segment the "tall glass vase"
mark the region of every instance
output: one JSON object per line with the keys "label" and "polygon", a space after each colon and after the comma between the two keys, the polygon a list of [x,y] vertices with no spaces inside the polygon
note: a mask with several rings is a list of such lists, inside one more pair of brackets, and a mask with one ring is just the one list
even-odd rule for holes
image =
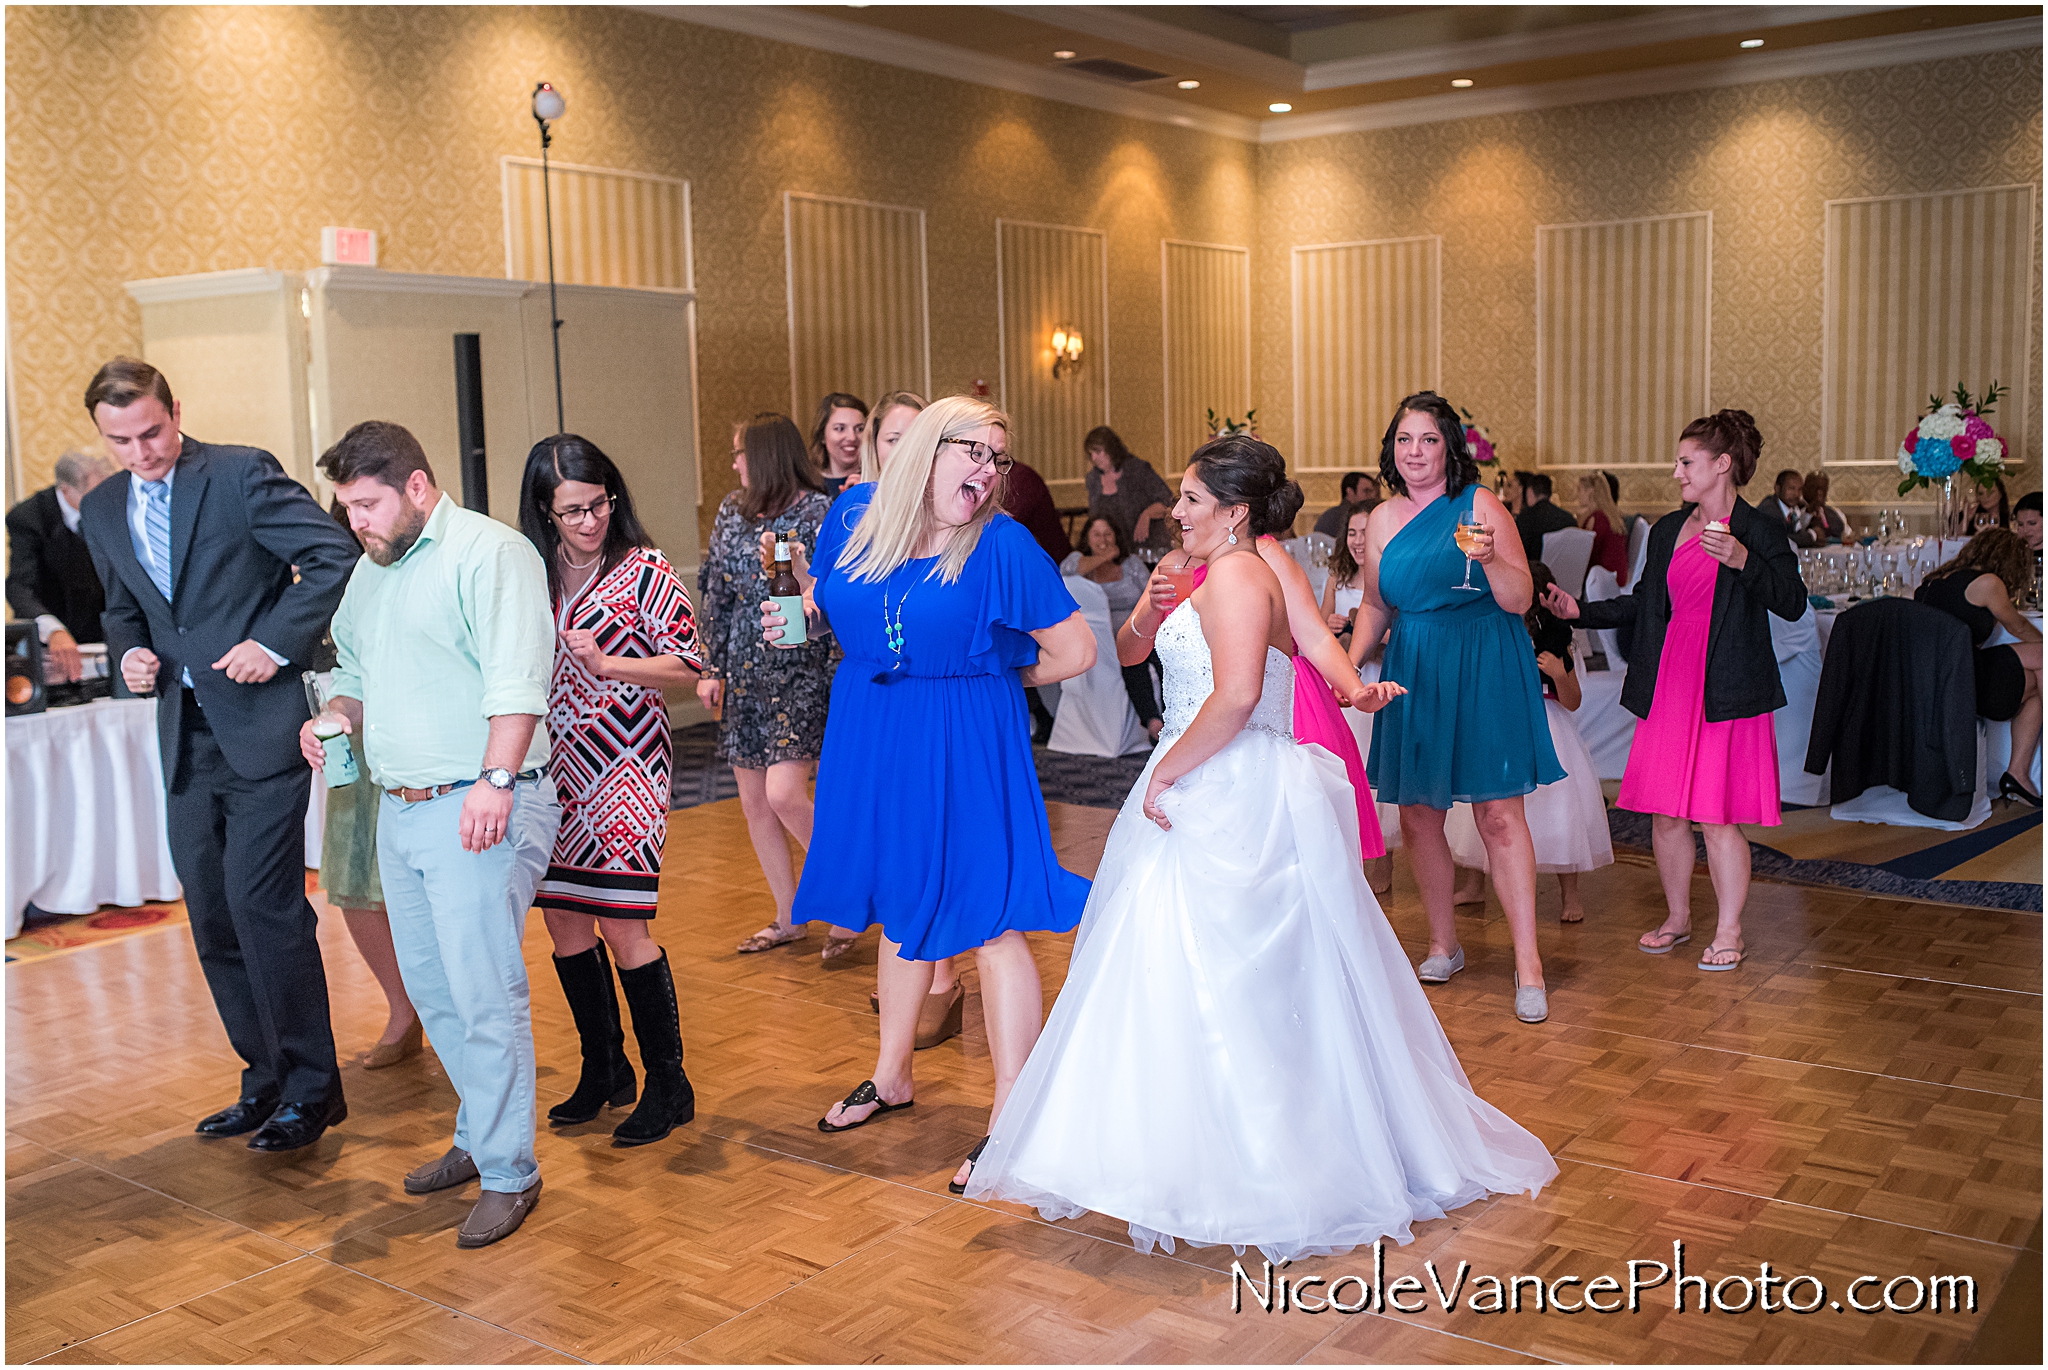
{"label": "tall glass vase", "polygon": [[1966,483],[1960,479],[1960,473],[1952,473],[1938,486],[1938,518],[1937,537],[1945,540],[1958,535],[1957,531],[1961,518],[1963,501],[1970,497],[1966,492]]}

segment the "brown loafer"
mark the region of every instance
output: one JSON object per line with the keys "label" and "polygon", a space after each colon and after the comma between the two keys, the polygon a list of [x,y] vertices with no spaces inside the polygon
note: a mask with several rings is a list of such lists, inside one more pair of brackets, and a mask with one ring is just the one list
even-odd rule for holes
{"label": "brown loafer", "polygon": [[924,1050],[938,1045],[959,1034],[962,1029],[964,1006],[964,988],[956,981],[949,992],[928,994],[920,1009],[914,1041],[914,1050]]}
{"label": "brown loafer", "polygon": [[537,1202],[542,1183],[538,1176],[532,1186],[518,1193],[484,1191],[479,1201],[458,1230],[457,1245],[463,1249],[475,1249],[500,1241],[518,1229]]}
{"label": "brown loafer", "polygon": [[414,1169],[405,1176],[403,1187],[408,1194],[421,1195],[464,1184],[478,1177],[479,1171],[469,1153],[457,1147],[451,1147],[444,1156]]}
{"label": "brown loafer", "polygon": [[362,1060],[363,1069],[370,1070],[385,1068],[395,1065],[420,1053],[424,1043],[422,1023],[416,1018],[413,1023],[400,1040],[394,1043],[378,1043],[369,1048]]}

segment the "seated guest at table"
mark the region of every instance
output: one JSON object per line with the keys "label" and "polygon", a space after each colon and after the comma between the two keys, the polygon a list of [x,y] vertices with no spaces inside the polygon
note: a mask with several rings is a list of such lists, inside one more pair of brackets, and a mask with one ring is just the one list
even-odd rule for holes
{"label": "seated guest at table", "polygon": [[1527,482],[1531,480],[1534,473],[1522,470],[1501,470],[1498,476],[1498,495],[1511,517],[1517,517],[1528,505]]}
{"label": "seated guest at table", "polygon": [[1552,477],[1541,473],[1517,473],[1526,507],[1515,518],[1527,562],[1542,560],[1543,539],[1548,533],[1576,527],[1577,521],[1570,512],[1552,503],[1554,489]]}
{"label": "seated guest at table", "polygon": [[[512,1234],[537,1202],[541,1181],[535,1156],[536,1081],[523,930],[536,888],[547,868],[560,819],[542,725],[555,646],[546,570],[534,546],[517,532],[444,496],[416,439],[398,424],[368,420],[351,428],[318,462],[366,549],[332,624],[338,659],[330,705],[365,741],[372,778],[383,789],[378,834],[380,877],[404,980],[460,1100],[450,1150],[406,1175],[405,1191],[419,1195],[481,1179],[482,1197],[457,1230],[457,1247],[480,1248]],[[324,758],[309,719],[300,733],[305,758],[318,770]]]}
{"label": "seated guest at table", "polygon": [[2024,495],[2014,504],[2012,529],[2026,544],[2038,560],[2043,544],[2043,495],[2039,490]]}
{"label": "seated guest at table", "polygon": [[1756,506],[1758,511],[1781,522],[1786,527],[1787,535],[1795,539],[1805,529],[1808,519],[1804,496],[1804,478],[1801,472],[1789,468],[1778,473],[1772,495],[1767,497]]}
{"label": "seated guest at table", "polygon": [[[364,1070],[391,1067],[421,1052],[424,1032],[403,983],[383,898],[377,861],[376,824],[382,793],[371,778],[361,733],[351,731],[348,739],[359,777],[353,784],[327,789],[319,882],[330,903],[340,910],[354,944],[387,1000],[387,1023],[378,1041],[360,1058]],[[346,508],[336,499],[328,510],[355,544]],[[334,664],[331,637],[316,668],[331,671]]]}
{"label": "seated guest at table", "polygon": [[1816,547],[1840,544],[1848,538],[1847,520],[1840,510],[1828,502],[1829,478],[1824,472],[1817,471],[1805,477],[1801,495],[1807,524],[1794,539],[1799,546]]}
{"label": "seated guest at table", "polygon": [[6,583],[7,602],[17,617],[35,622],[48,659],[66,681],[80,678],[78,644],[104,641],[100,616],[105,604],[104,592],[79,528],[81,500],[114,470],[103,457],[71,450],[60,456],[54,470],[55,483],[14,506],[6,515],[9,566]]}
{"label": "seated guest at table", "polygon": [[1176,498],[1156,471],[1147,461],[1133,456],[1113,428],[1099,425],[1084,437],[1084,449],[1090,465],[1085,477],[1089,518],[1107,517],[1134,547],[1161,553],[1172,547],[1173,525],[1168,513]]}
{"label": "seated guest at table", "polygon": [[[2011,722],[2011,760],[1999,783],[1999,799],[2019,799],[2040,808],[2043,798],[2028,785],[2042,729],[2041,691],[2042,632],[2013,606],[2032,576],[2031,553],[2019,536],[2003,528],[1988,528],[1974,535],[1953,559],[1927,574],[1914,598],[1961,620],[1969,628],[1975,648],[1976,713],[1987,720]],[[2001,626],[2019,642],[1987,647],[1985,642]]]}
{"label": "seated guest at table", "polygon": [[630,1012],[644,1075],[637,1109],[613,1130],[613,1146],[639,1146],[660,1140],[695,1117],[695,1092],[685,1072],[677,999],[668,957],[651,936],[671,802],[672,739],[662,690],[694,687],[704,662],[689,596],[674,568],[646,536],[619,468],[597,445],[575,434],[559,434],[536,443],[527,460],[520,501],[520,526],[543,557],[559,636],[549,694],[551,766],[562,814],[550,864],[536,894],[554,949],[553,961],[578,1032],[582,1059],[578,1089],[548,1113],[551,1123],[576,1125],[631,1100],[635,1077],[626,1059],[611,960]]}
{"label": "seated guest at table", "polygon": [[81,504],[81,530],[106,593],[105,625],[110,660],[136,695],[162,694],[157,711],[170,851],[184,894],[196,950],[229,1041],[245,1063],[238,1101],[197,1124],[202,1137],[254,1134],[252,1149],[280,1152],[308,1146],[347,1115],[331,1029],[326,978],[304,880],[304,828],[311,778],[298,757],[300,725],[310,722],[300,671],[312,663],[357,557],[356,546],[267,451],[199,442],[180,432],[180,410],[163,375],[145,362],[123,356],[101,367],[83,399],[110,455],[127,470],[101,483]]}
{"label": "seated guest at table", "polygon": [[[1143,596],[1151,571],[1135,554],[1127,538],[1107,518],[1091,518],[1083,530],[1084,549],[1071,552],[1059,563],[1063,575],[1077,576],[1099,583],[1105,589],[1111,624],[1122,625]],[[1157,653],[1147,660],[1121,668],[1125,688],[1135,712],[1155,743],[1164,725],[1152,672]]]}
{"label": "seated guest at table", "polygon": [[1744,959],[1741,920],[1750,879],[1750,848],[1740,824],[1780,824],[1779,775],[1772,713],[1786,704],[1767,613],[1795,622],[1808,608],[1797,559],[1780,520],[1761,515],[1735,492],[1754,474],[1762,440],[1749,413],[1726,409],[1688,424],[1680,438],[1674,472],[1684,507],[1659,519],[1651,531],[1644,573],[1627,596],[1582,604],[1553,584],[1544,601],[1559,617],[1592,629],[1634,624],[1634,643],[1621,703],[1639,719],[1616,804],[1653,817],[1653,845],[1669,912],[1660,927],[1639,938],[1639,950],[1660,955],[1691,939],[1690,897],[1695,861],[1691,824],[1701,824],[1720,918],[1715,936],[1697,965],[1703,971],[1733,971]]}
{"label": "seated guest at table", "polygon": [[1355,613],[1364,596],[1363,565],[1368,539],[1369,520],[1374,504],[1357,503],[1349,506],[1340,537],[1328,563],[1328,573],[1320,607],[1326,624],[1348,650]]}
{"label": "seated guest at table", "polygon": [[[1581,511],[1577,526],[1595,532],[1595,541],[1590,564],[1611,571],[1623,586],[1628,582],[1626,524],[1617,507],[1605,472],[1584,473],[1576,481]],[[1541,558],[1532,559],[1532,565]]]}
{"label": "seated guest at table", "polygon": [[2011,507],[2005,484],[2001,477],[1990,487],[1978,486],[1976,506],[1968,532],[1974,533],[1993,527],[2010,529],[2012,524]]}
{"label": "seated guest at table", "polygon": [[1380,494],[1377,480],[1367,472],[1352,471],[1345,474],[1340,485],[1340,501],[1320,514],[1312,530],[1340,543],[1344,540],[1344,531],[1349,514],[1354,507],[1363,504],[1368,510],[1379,502]]}
{"label": "seated guest at table", "polygon": [[859,398],[850,394],[836,392],[825,395],[819,402],[809,443],[810,453],[828,497],[836,497],[841,489],[861,480],[860,447],[869,409]]}

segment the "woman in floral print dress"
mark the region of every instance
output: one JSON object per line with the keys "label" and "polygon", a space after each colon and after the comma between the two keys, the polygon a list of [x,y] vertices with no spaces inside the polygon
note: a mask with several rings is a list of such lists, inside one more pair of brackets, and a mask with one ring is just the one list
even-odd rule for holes
{"label": "woman in floral print dress", "polygon": [[[764,534],[811,547],[830,504],[795,423],[782,414],[764,413],[735,428],[732,463],[742,485],[721,503],[699,574],[699,597],[709,623],[705,635],[708,664],[697,690],[704,705],[722,712],[717,756],[732,764],[749,832],[776,907],[776,921],[739,944],[742,954],[763,951],[805,937],[809,926],[791,924],[790,911],[796,885],[785,834],[808,849],[812,829],[811,770],[821,751],[830,687],[830,642],[822,639],[791,649],[773,649],[760,638],[758,605],[766,598],[770,568],[763,563]],[[845,954],[857,933],[835,926],[822,951],[827,962]]]}

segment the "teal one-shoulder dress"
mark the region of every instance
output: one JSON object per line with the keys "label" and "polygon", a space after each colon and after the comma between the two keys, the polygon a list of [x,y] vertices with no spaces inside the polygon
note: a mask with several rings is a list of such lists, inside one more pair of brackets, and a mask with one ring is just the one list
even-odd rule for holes
{"label": "teal one-shoulder dress", "polygon": [[[1408,689],[1376,716],[1367,771],[1379,802],[1447,810],[1456,802],[1480,802],[1519,796],[1566,777],[1552,745],[1532,643],[1520,618],[1501,609],[1491,594],[1458,589],[1467,564],[1454,539],[1459,515],[1472,506],[1477,485],[1426,505],[1386,546],[1379,566],[1380,599],[1396,613],[1380,676]],[[1472,584],[1487,585],[1484,566],[1471,566]]]}

